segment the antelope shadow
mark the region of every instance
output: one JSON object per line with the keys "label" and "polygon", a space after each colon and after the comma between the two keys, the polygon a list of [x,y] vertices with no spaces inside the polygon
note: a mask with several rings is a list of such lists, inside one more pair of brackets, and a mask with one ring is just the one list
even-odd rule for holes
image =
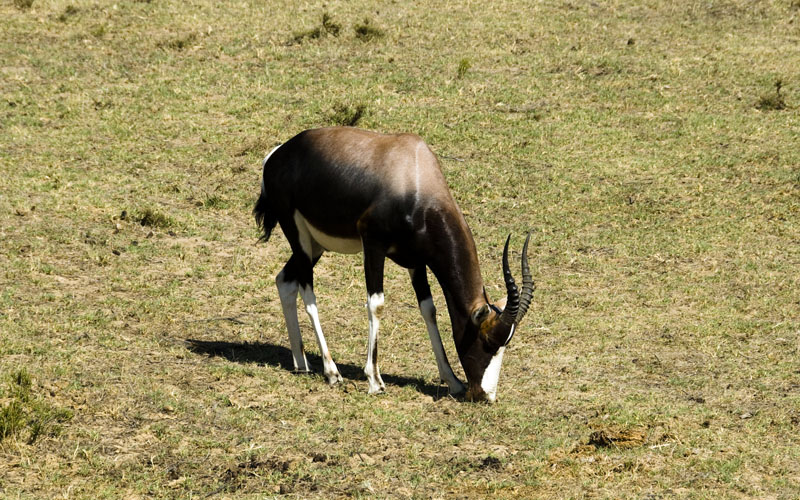
{"label": "antelope shadow", "polygon": [[[290,371],[294,369],[291,350],[286,347],[266,342],[244,342],[212,341],[192,339],[185,339],[184,343],[189,351],[210,357],[222,357],[229,361],[244,364],[252,363],[277,367]],[[391,385],[404,387],[409,386],[435,399],[448,396],[448,390],[446,386],[430,384],[421,378],[381,373],[381,377],[387,386]],[[337,367],[344,378],[351,380],[366,380],[362,367],[351,364],[337,362]],[[322,367],[322,357],[306,351],[307,359],[312,366]]]}

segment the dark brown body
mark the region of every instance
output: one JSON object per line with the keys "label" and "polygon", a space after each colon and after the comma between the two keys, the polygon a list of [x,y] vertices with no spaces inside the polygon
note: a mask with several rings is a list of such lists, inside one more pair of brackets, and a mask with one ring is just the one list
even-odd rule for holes
{"label": "dark brown body", "polygon": [[[450,193],[435,156],[421,138],[411,134],[385,135],[353,128],[332,128],[305,131],[294,137],[274,153],[265,167],[266,195],[279,222],[292,218],[297,209],[312,225],[337,238],[359,239],[367,232],[372,244],[382,247],[393,261],[408,269],[427,264],[437,276],[448,272],[452,257],[472,268],[478,267],[474,241],[464,218]],[[482,283],[479,276],[464,276],[464,284],[478,303],[482,303]],[[447,241],[430,238],[431,233],[448,235]]]}
{"label": "dark brown body", "polygon": [[[420,137],[411,134],[385,135],[352,128],[326,128],[304,131],[277,148],[264,162],[262,192],[255,209],[256,218],[263,227],[267,239],[274,224],[279,223],[293,250],[293,255],[279,278],[279,287],[286,282],[297,283],[301,290],[312,287],[314,264],[324,251],[363,251],[368,297],[380,295],[381,306],[383,299],[383,264],[386,257],[411,271],[413,285],[420,303],[431,297],[425,269],[430,268],[442,287],[450,314],[457,350],[469,382],[469,394],[476,399],[482,398],[481,381],[484,371],[509,335],[509,328],[494,327],[498,314],[490,310],[485,299],[475,244],[468,226],[449,190],[436,158]],[[367,355],[376,364],[377,342],[375,338],[375,356]]]}

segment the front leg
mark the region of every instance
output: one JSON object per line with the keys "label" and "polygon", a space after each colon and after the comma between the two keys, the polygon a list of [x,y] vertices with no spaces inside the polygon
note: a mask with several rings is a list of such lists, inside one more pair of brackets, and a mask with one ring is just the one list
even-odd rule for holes
{"label": "front leg", "polygon": [[441,339],[436,321],[436,310],[433,301],[427,277],[426,267],[409,270],[421,313],[424,319],[434,353],[441,381],[447,383],[449,390],[452,395],[462,394],[466,391],[466,387],[455,375],[447,358]]}
{"label": "front leg", "polygon": [[369,386],[368,394],[377,394],[385,391],[385,385],[381,378],[377,362],[378,346],[378,332],[380,321],[380,316],[384,305],[383,278],[385,259],[385,253],[378,247],[373,247],[364,242],[364,260],[365,274],[368,298],[367,304],[369,328],[366,364],[364,370]]}

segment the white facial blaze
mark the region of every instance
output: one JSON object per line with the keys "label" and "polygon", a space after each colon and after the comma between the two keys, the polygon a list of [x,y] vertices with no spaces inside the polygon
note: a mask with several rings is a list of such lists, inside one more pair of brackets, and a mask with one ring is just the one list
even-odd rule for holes
{"label": "white facial blaze", "polygon": [[494,355],[485,371],[481,382],[481,386],[487,397],[490,402],[494,402],[496,398],[496,392],[505,346],[499,348],[495,355]]}

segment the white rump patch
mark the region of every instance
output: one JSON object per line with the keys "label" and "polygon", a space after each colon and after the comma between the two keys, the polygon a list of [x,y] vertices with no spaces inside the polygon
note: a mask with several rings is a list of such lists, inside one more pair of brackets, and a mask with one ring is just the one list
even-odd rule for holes
{"label": "white rump patch", "polygon": [[269,154],[265,157],[262,163],[262,173],[261,188],[261,192],[264,193],[265,191],[265,184],[263,176],[263,170],[266,165],[267,162],[274,152],[282,146],[282,144],[281,144],[272,149]]}
{"label": "white rump patch", "polygon": [[262,163],[262,169],[266,164],[269,159],[274,153],[274,152],[282,146],[282,144],[275,147],[267,154]]}
{"label": "white rump patch", "polygon": [[481,387],[485,393],[489,402],[494,402],[496,399],[496,393],[505,346],[499,348],[495,355],[492,358],[484,373],[481,383]]}

